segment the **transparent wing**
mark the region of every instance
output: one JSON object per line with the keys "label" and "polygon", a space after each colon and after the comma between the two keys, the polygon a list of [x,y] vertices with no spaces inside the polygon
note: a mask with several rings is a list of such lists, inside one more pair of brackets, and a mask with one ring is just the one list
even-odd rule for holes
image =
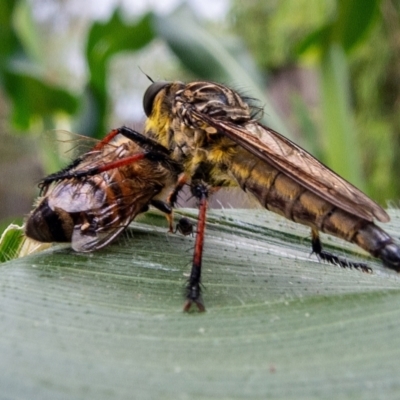
{"label": "transparent wing", "polygon": [[[90,252],[101,248],[108,244],[121,233],[138,214],[145,211],[150,201],[159,190],[151,185],[149,189],[144,186],[141,181],[135,178],[123,180],[124,189],[121,186],[121,181],[118,185],[114,183],[115,189],[112,194],[120,193],[117,197],[109,198],[104,198],[104,202],[101,204],[100,193],[95,204],[92,200],[93,208],[87,209],[80,214],[82,220],[79,220],[73,230],[71,242],[73,249],[80,252]],[[116,191],[117,185],[120,192]]]}
{"label": "transparent wing", "polygon": [[64,165],[68,164],[82,155],[91,151],[93,148],[99,141],[96,139],[80,135],[64,130],[48,130],[42,134],[41,141],[43,142],[41,147],[45,148],[47,152],[52,152],[56,158]]}
{"label": "transparent wing", "polygon": [[90,252],[105,246],[121,233],[144,207],[148,203],[153,192],[147,193],[141,190],[141,186],[137,187],[135,180],[125,180],[124,185],[129,187],[129,191],[124,189],[124,198],[113,198],[114,201],[110,202],[105,191],[100,188],[96,183],[94,179],[88,180],[82,182],[74,179],[66,181],[61,181],[54,186],[48,196],[48,204],[51,209],[62,209],[72,217],[74,224],[71,241],[71,245],[74,250],[80,252]]}
{"label": "transparent wing", "polygon": [[308,189],[336,206],[362,218],[371,221],[375,218],[382,222],[386,222],[390,219],[387,213],[376,203],[358,189],[324,165],[303,149],[278,133],[256,122],[251,122],[241,125],[225,121],[213,119],[204,114],[192,109],[193,116],[211,126],[254,155],[268,163]]}
{"label": "transparent wing", "polygon": [[91,231],[81,229],[81,226],[75,226],[73,232],[71,242],[71,246],[74,251],[81,252],[89,252],[97,250],[107,245],[119,235],[129,224],[133,218],[126,221],[126,223],[115,227],[111,226],[107,227],[103,230]]}
{"label": "transparent wing", "polygon": [[49,205],[51,209],[60,209],[72,214],[87,213],[91,210],[95,210],[103,208],[106,202],[106,193],[91,183],[94,181],[81,181],[74,179],[69,179],[57,183],[52,187],[47,196]]}

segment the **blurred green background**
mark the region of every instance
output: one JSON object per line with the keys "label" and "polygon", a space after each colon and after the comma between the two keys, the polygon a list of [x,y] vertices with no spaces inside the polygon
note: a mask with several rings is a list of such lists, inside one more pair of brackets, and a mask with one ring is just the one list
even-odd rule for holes
{"label": "blurred green background", "polygon": [[397,178],[400,168],[400,35],[399,0],[294,0],[276,1],[254,0],[246,2],[238,0],[190,1],[125,1],[111,0],[82,2],[77,0],[3,0],[0,7],[0,182],[0,232],[9,222],[21,220],[28,211],[37,192],[36,181],[56,168],[41,142],[41,134],[50,129],[63,129],[99,138],[114,127],[125,125],[140,129],[144,118],[141,106],[142,95],[149,82],[143,71],[154,79],[188,80],[206,78],[230,85],[247,95],[257,98],[265,108],[264,122],[289,137],[383,205],[397,205],[400,194],[400,184]]}

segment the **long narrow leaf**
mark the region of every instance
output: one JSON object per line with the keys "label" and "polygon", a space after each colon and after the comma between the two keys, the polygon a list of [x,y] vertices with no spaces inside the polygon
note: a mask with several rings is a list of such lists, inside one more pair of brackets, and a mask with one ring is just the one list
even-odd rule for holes
{"label": "long narrow leaf", "polygon": [[361,161],[360,150],[357,144],[357,135],[352,117],[349,92],[349,82],[347,70],[347,65],[342,48],[338,45],[334,44],[330,44],[321,62],[321,84],[323,108],[323,122],[325,137],[325,151],[327,164],[336,172],[350,181],[359,188],[364,188],[365,186],[361,171]]}
{"label": "long narrow leaf", "polygon": [[[309,254],[308,230],[262,211],[224,210],[210,213],[205,247],[203,284],[207,313],[182,314],[183,290],[188,274],[194,238],[167,234],[164,217],[150,213],[143,221],[132,226],[130,234],[104,250],[93,254],[75,254],[68,247],[59,246],[41,253],[2,264],[0,271],[0,317],[3,329],[0,339],[0,385],[3,398],[54,399],[77,399],[82,398],[189,399],[330,398],[398,398],[400,394],[399,376],[400,336],[400,280],[396,274],[386,270],[377,262],[367,259],[375,274],[366,274],[321,263]],[[342,248],[342,241],[324,239],[329,248],[356,260],[365,259],[350,244]],[[400,215],[391,213],[395,221],[385,227],[398,238]],[[193,218],[197,212],[188,210],[184,214]]]}

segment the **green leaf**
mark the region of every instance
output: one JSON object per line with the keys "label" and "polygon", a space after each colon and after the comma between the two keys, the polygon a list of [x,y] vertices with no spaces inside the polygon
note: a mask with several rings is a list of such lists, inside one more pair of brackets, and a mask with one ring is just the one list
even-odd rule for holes
{"label": "green leaf", "polygon": [[43,63],[44,54],[43,53],[40,35],[38,35],[36,24],[32,15],[32,8],[28,2],[24,0],[17,1],[18,5],[15,9],[13,17],[13,24],[15,28],[15,32],[23,47],[23,52],[28,59],[35,60],[35,63],[39,64]]}
{"label": "green leaf", "polygon": [[308,151],[315,157],[319,160],[323,160],[323,154],[321,150],[321,146],[320,139],[317,128],[315,124],[312,119],[310,111],[308,109],[307,105],[302,97],[295,93],[291,97],[291,103],[293,111],[300,128],[300,133],[302,131],[304,148]]}
{"label": "green leaf", "polygon": [[316,48],[321,53],[325,47],[329,44],[332,28],[332,24],[330,23],[313,31],[302,40],[301,40],[297,46],[296,51],[297,54],[303,54],[311,48]]}
{"label": "green leaf", "polygon": [[64,112],[69,114],[73,114],[77,110],[78,102],[74,96],[65,90],[47,83],[42,79],[23,72],[10,71],[11,69],[4,71],[4,84],[8,95],[11,99],[13,103],[13,114],[12,119],[14,124],[22,129],[27,129],[30,123],[33,118],[42,118],[44,119],[57,112]]}
{"label": "green leaf", "polygon": [[338,0],[338,15],[336,21],[333,26],[333,40],[341,44],[346,51],[347,51],[354,47],[365,35],[377,15],[378,15],[380,0],[364,0],[361,2],[358,0]]}
{"label": "green leaf", "polygon": [[[109,20],[105,22],[95,22],[89,31],[86,49],[86,57],[90,73],[90,82],[86,90],[87,98],[90,103],[91,107],[88,112],[92,114],[96,114],[96,123],[91,128],[92,136],[99,134],[103,135],[105,131],[105,120],[107,108],[107,70],[110,59],[118,53],[125,51],[135,51],[144,47],[154,38],[154,34],[151,24],[151,17],[149,13],[135,23],[129,24],[125,22],[117,9]],[[82,116],[83,120],[87,120],[86,116]]]}
{"label": "green leaf", "polygon": [[292,137],[285,123],[277,113],[271,101],[263,89],[263,79],[261,74],[257,69],[253,61],[240,41],[236,40],[234,46],[227,46],[225,42],[212,34],[194,18],[193,14],[187,6],[181,6],[172,14],[168,16],[154,16],[154,26],[159,35],[167,42],[171,49],[178,57],[183,65],[199,77],[225,83],[234,87],[238,87],[245,91],[246,95],[251,96],[259,100],[266,112],[263,118],[264,123],[287,137]]}
{"label": "green leaf", "polygon": [[364,38],[378,14],[379,8],[379,0],[368,0],[361,2],[357,0],[337,0],[337,12],[335,18],[327,24],[311,32],[306,38],[301,41],[297,47],[297,53],[302,54],[311,48],[317,48],[322,55],[326,48],[333,43],[340,44],[347,53]]}
{"label": "green leaf", "polygon": [[20,42],[15,32],[13,25],[13,15],[17,2],[15,1],[5,0],[0,8],[0,54],[1,55],[0,62],[0,71],[3,67],[2,63],[3,64],[8,57],[18,52],[22,51],[22,47]]}
{"label": "green leaf", "polygon": [[[139,223],[133,224],[129,234],[104,250],[91,254],[76,254],[66,247],[58,246],[44,252],[3,264],[0,268],[0,320],[4,329],[0,337],[0,384],[3,398],[51,399],[108,398],[163,399],[260,399],[361,398],[399,398],[400,316],[400,279],[396,274],[383,268],[379,262],[367,259],[375,273],[367,274],[322,263],[309,254],[308,229],[279,218],[264,211],[219,210],[210,213],[207,226],[203,265],[204,297],[208,312],[186,314],[182,312],[184,285],[188,275],[194,238],[167,234],[164,216],[151,212]],[[341,241],[325,238],[325,243],[355,260],[364,259],[354,247]],[[391,212],[394,222],[385,226],[399,240],[400,212]],[[187,210],[182,214],[194,217],[198,212]]]}
{"label": "green leaf", "polygon": [[50,247],[52,245],[48,243],[41,243],[28,238],[24,234],[24,228],[21,221],[21,226],[17,225],[13,223],[7,226],[2,233],[0,239],[0,263],[2,263],[19,257],[23,257],[35,253],[40,252]]}
{"label": "green leaf", "polygon": [[0,239],[0,263],[10,260],[16,257],[20,251],[20,249],[24,240],[23,232],[22,227],[15,224],[10,224],[2,233]]}
{"label": "green leaf", "polygon": [[86,51],[88,64],[90,69],[91,81],[96,87],[102,87],[105,83],[106,69],[109,59],[117,53],[123,51],[128,51],[137,50],[148,44],[154,37],[150,22],[152,17],[148,14],[134,24],[126,24],[121,17],[119,9],[117,9],[109,20],[105,23],[97,22],[93,24],[88,35]]}
{"label": "green leaf", "polygon": [[323,58],[321,62],[321,81],[323,116],[323,123],[325,138],[325,159],[327,164],[337,173],[347,179],[356,186],[362,189],[366,186],[362,175],[360,149],[358,145],[358,140],[351,110],[349,90],[349,79],[346,59],[342,48],[335,44],[331,44],[326,50]]}

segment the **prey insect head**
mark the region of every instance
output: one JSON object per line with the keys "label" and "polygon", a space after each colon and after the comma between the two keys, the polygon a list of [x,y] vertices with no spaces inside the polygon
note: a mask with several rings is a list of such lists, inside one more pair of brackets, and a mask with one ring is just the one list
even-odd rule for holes
{"label": "prey insect head", "polygon": [[143,100],[143,106],[146,116],[148,117],[151,115],[155,98],[160,91],[166,86],[170,84],[170,82],[164,81],[159,81],[151,84],[147,89],[144,95]]}

